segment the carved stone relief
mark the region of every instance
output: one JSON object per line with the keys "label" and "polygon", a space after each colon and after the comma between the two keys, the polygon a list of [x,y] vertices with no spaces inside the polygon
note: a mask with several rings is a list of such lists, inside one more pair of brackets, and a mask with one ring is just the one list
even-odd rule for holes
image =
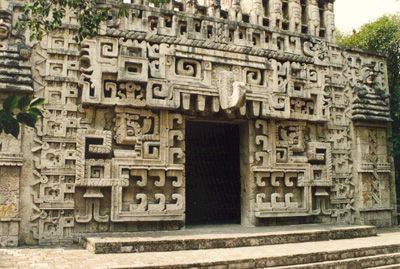
{"label": "carved stone relief", "polygon": [[391,186],[390,179],[390,166],[387,153],[387,132],[385,128],[361,127],[357,127],[357,150],[359,154],[359,162],[358,171],[362,186],[362,202],[363,208],[370,208],[385,209],[390,208],[390,190]]}
{"label": "carved stone relief", "polygon": [[249,149],[254,150],[253,161],[251,167],[252,175],[254,176],[256,193],[255,202],[255,216],[260,217],[280,217],[291,216],[332,215],[330,199],[330,189],[333,185],[332,180],[332,162],[331,145],[326,139],[323,125],[313,124],[308,124],[304,122],[256,121],[254,125],[254,145]]}
{"label": "carved stone relief", "polygon": [[[392,212],[394,199],[390,143],[387,73],[384,57],[351,50],[345,51],[333,44],[335,35],[333,1],[290,1],[270,0],[268,8],[263,1],[228,1],[171,2],[166,5],[171,11],[142,5],[131,5],[126,18],[112,18],[102,27],[100,35],[77,44],[72,37],[76,19],[67,15],[62,28],[44,37],[30,52],[22,38],[9,31],[18,14],[10,10],[0,13],[4,30],[0,35],[1,50],[6,57],[16,59],[20,72],[9,74],[13,79],[0,83],[0,100],[9,94],[3,89],[10,88],[44,97],[43,118],[31,135],[22,134],[20,141],[2,134],[0,145],[0,245],[16,245],[19,238],[30,244],[69,243],[77,233],[129,231],[159,227],[183,227],[185,217],[185,173],[185,120],[192,118],[247,123],[242,137],[247,166],[242,167],[246,185],[251,188],[243,196],[250,205],[246,212],[253,221],[274,218],[306,218],[317,222],[366,223],[363,212],[374,212],[376,221],[382,217],[381,212]],[[21,170],[26,174],[28,188],[19,188]],[[22,216],[18,204],[20,198],[30,206]],[[31,144],[30,153],[22,155],[25,141]],[[19,218],[31,227],[19,227]],[[393,223],[393,219],[385,218],[386,223]],[[5,64],[11,63],[0,57]]]}

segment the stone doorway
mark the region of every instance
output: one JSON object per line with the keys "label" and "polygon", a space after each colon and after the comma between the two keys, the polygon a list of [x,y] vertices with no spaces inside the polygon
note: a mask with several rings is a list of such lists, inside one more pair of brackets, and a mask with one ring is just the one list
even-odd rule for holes
{"label": "stone doorway", "polygon": [[240,130],[239,125],[223,123],[189,121],[186,124],[186,224],[199,224],[240,223],[241,213],[241,207],[240,203],[241,193],[240,170]]}

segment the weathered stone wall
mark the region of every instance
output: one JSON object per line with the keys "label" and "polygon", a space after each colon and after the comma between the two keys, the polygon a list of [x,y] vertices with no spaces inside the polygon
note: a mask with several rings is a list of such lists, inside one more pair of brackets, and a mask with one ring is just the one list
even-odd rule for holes
{"label": "weathered stone wall", "polygon": [[[23,156],[23,147],[26,141],[25,131],[22,130],[18,140],[10,135],[0,134],[0,247],[9,246],[16,246],[20,238],[21,207],[22,193],[22,173],[23,165],[31,161],[30,156]],[[0,5],[0,101],[1,105],[5,99],[9,94],[18,95],[33,94],[31,67],[29,62],[30,50],[24,43],[24,37],[17,31],[12,29],[12,22],[16,22],[20,9],[17,3],[13,6],[1,0]],[[31,198],[27,197],[31,204]]]}
{"label": "weathered stone wall", "polygon": [[[395,205],[393,168],[390,156],[390,125],[386,65],[383,57],[352,50],[344,50],[334,45],[334,26],[333,1],[242,1],[173,2],[158,10],[141,1],[130,5],[128,17],[110,20],[102,26],[101,36],[78,43],[73,40],[74,18],[67,15],[63,29],[49,35],[33,46],[30,58],[35,96],[45,97],[44,116],[36,131],[26,130],[22,140],[25,146],[9,137],[5,141],[19,144],[12,147],[15,154],[25,153],[22,169],[1,164],[0,193],[8,193],[0,198],[1,242],[40,244],[71,242],[78,233],[178,228],[184,225],[185,212],[185,168],[185,119],[235,121],[241,126],[242,223],[248,225],[265,225],[269,219],[306,218],[314,222],[361,223],[389,226],[394,224]],[[12,3],[14,14],[18,14],[18,3]],[[21,156],[12,162],[22,166]],[[118,3],[109,3],[111,10]],[[9,155],[1,153],[0,159]]]}

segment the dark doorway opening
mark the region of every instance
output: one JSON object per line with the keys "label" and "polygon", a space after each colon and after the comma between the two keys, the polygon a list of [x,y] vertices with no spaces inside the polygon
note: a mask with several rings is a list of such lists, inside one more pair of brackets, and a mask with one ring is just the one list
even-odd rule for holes
{"label": "dark doorway opening", "polygon": [[230,223],[240,223],[240,198],[241,194],[240,181],[240,139],[239,126],[233,124],[202,122],[194,122],[188,121],[186,124],[186,224],[207,224]]}

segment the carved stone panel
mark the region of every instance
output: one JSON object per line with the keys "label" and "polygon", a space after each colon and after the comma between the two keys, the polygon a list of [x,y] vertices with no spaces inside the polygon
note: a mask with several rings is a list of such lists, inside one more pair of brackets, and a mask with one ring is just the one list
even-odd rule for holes
{"label": "carved stone panel", "polygon": [[311,183],[306,181],[310,179],[309,173],[309,169],[298,167],[298,169],[293,167],[278,171],[273,171],[263,172],[259,171],[255,172],[255,177],[257,188],[255,207],[255,216],[264,218],[267,217],[284,217],[309,215],[311,207]]}
{"label": "carved stone panel", "polygon": [[308,124],[303,122],[285,121],[262,121],[258,120],[251,126],[250,137],[253,141],[250,150],[255,152],[251,159],[251,174],[254,178],[255,201],[254,210],[257,218],[323,215],[332,216],[329,190],[333,186],[332,175],[332,148],[327,139],[324,125]]}
{"label": "carved stone panel", "polygon": [[358,173],[360,181],[361,197],[361,201],[362,209],[388,210],[391,206],[390,198],[391,194],[390,166],[387,153],[387,132],[386,128],[366,127],[361,126],[356,128],[357,142],[357,149],[359,158]]}
{"label": "carved stone panel", "polygon": [[1,178],[0,185],[0,221],[7,219],[14,219],[19,218],[19,193],[20,167],[6,167],[2,166],[0,169]]}

